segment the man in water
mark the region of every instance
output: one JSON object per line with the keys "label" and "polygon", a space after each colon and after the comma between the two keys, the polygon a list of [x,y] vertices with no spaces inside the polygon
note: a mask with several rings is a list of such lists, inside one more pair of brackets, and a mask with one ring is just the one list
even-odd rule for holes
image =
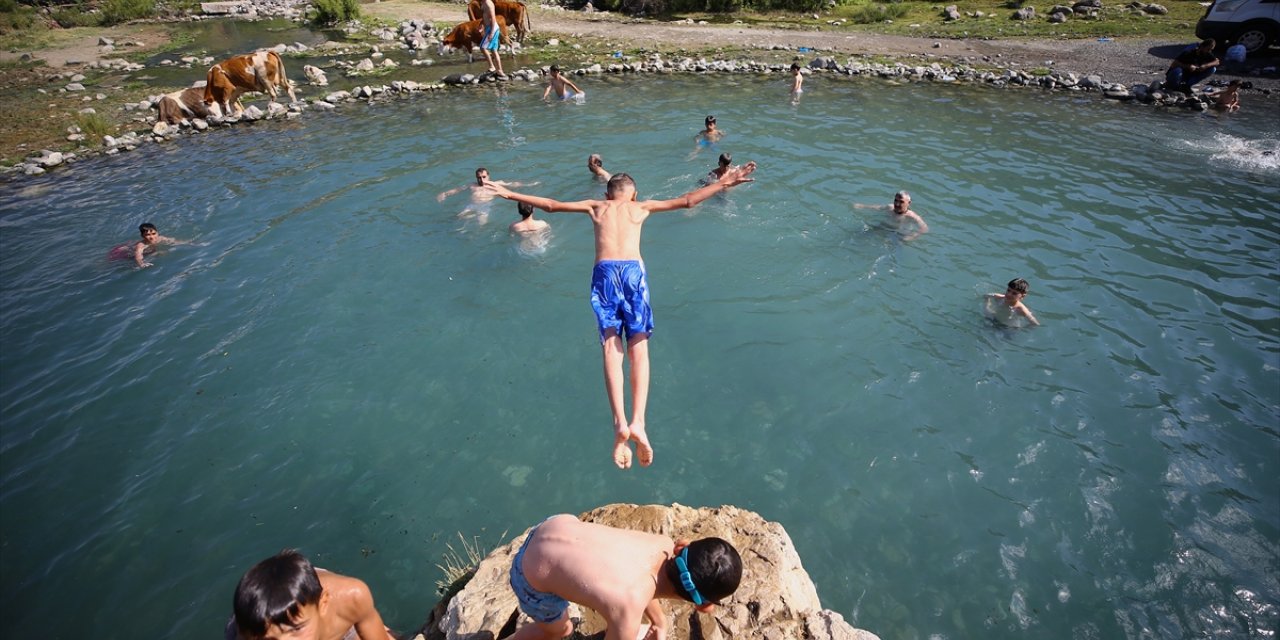
{"label": "man in water", "polygon": [[[447,198],[465,190],[471,190],[470,206],[459,213],[457,217],[475,217],[481,225],[487,222],[489,206],[494,197],[491,191],[484,188],[490,177],[487,168],[481,167],[475,170],[476,183],[468,183],[440,193],[437,197],[437,202],[442,202]],[[498,181],[490,181],[494,184],[516,187],[527,186],[536,186],[537,182],[529,183]]]}
{"label": "man in water", "polygon": [[892,205],[871,205],[855,203],[853,207],[863,209],[871,209],[888,211],[891,223],[900,230],[907,224],[915,225],[915,231],[903,237],[903,241],[910,241],[928,232],[929,228],[923,219],[917,213],[910,209],[911,197],[907,191],[900,191],[895,194]]}
{"label": "man in water", "polygon": [[1166,73],[1165,89],[1173,91],[1179,91],[1190,94],[1194,85],[1206,79],[1215,73],[1216,69],[1220,62],[1213,52],[1216,45],[1215,40],[1211,38],[1203,41],[1197,46],[1185,48],[1172,62]]}
{"label": "man in water", "polygon": [[589,170],[597,180],[606,182],[613,176],[610,172],[603,168],[603,164],[602,157],[598,154],[589,154],[587,166]]}
{"label": "man in water", "polygon": [[[558,65],[551,65],[549,72],[549,83],[543,95],[543,100],[546,100],[550,94],[554,91],[557,97],[562,100],[573,97],[576,95],[584,95],[584,92],[571,81],[561,75]],[[572,93],[567,92],[565,88],[572,88]]]}
{"label": "man in water", "polygon": [[700,131],[695,137],[696,144],[700,146],[707,146],[722,139],[724,133],[717,128],[717,123],[715,115],[707,115],[704,121],[704,130]]}
{"label": "man in water", "polygon": [[[593,222],[595,238],[595,265],[592,278],[591,304],[596,314],[602,347],[606,390],[613,417],[615,436],[613,461],[621,469],[629,468],[633,459],[629,441],[635,441],[641,467],[652,464],[654,453],[646,433],[645,414],[649,383],[648,339],[653,327],[645,267],[640,252],[641,226],[651,213],[692,207],[726,188],[751,181],[749,177],[756,167],[753,161],[726,173],[719,181],[673,199],[637,201],[636,184],[626,173],[615,174],[609,179],[605,200],[559,201],[548,198],[515,193],[496,183],[485,182],[497,196],[526,203],[549,212],[576,212],[588,214]],[[630,423],[626,420],[623,386],[624,339],[631,362],[632,416]]]}

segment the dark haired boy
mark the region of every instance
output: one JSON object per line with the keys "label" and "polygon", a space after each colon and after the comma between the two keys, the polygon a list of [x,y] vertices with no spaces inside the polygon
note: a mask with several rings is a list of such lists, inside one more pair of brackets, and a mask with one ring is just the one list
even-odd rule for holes
{"label": "dark haired boy", "polygon": [[1017,278],[1010,281],[1004,294],[994,293],[987,294],[987,300],[997,299],[1002,300],[1003,304],[998,306],[997,317],[1003,322],[1007,322],[1017,315],[1024,317],[1035,327],[1040,324],[1022,300],[1028,294],[1029,285],[1025,279]]}
{"label": "dark haired boy", "polygon": [[225,636],[229,640],[393,640],[392,636],[374,607],[372,595],[362,580],[314,568],[304,556],[295,550],[285,550],[260,562],[243,575],[235,591],[233,602],[233,619],[228,623]]}
{"label": "dark haired boy", "polygon": [[549,224],[545,221],[534,218],[534,209],[531,205],[522,202],[518,204],[518,212],[521,216],[521,220],[511,224],[508,230],[512,233],[524,235],[544,232],[549,228]]}
{"label": "dark haired boy", "polygon": [[602,157],[598,154],[594,153],[589,155],[587,166],[589,170],[597,180],[607,182],[613,175],[603,167],[603,162]]}
{"label": "dark haired boy", "polygon": [[[543,95],[543,100],[546,100],[550,94],[554,91],[557,97],[562,100],[572,98],[578,95],[585,95],[583,91],[567,78],[563,77],[557,65],[552,65],[549,70],[549,83]],[[567,88],[571,88],[572,92],[567,91]]]}
{"label": "dark haired boy", "polygon": [[742,562],[736,548],[721,538],[705,538],[693,542],[675,541],[665,536],[583,522],[571,515],[555,515],[533,528],[511,564],[510,581],[522,611],[536,622],[518,630],[512,640],[557,640],[572,633],[572,624],[566,613],[570,601],[595,610],[606,620],[606,640],[637,639],[645,617],[650,621],[645,640],[666,640],[667,622],[660,599],[690,601],[699,612],[709,613],[720,600],[733,594],[741,582]]}
{"label": "dark haired boy", "polygon": [[[627,173],[614,174],[608,181],[605,200],[586,200],[567,202],[513,192],[494,182],[484,182],[497,196],[526,203],[549,212],[578,212],[588,214],[593,221],[596,253],[592,279],[591,304],[596,314],[602,347],[606,390],[613,415],[615,432],[614,463],[621,469],[628,469],[633,461],[629,441],[635,441],[641,467],[653,464],[653,450],[647,436],[645,418],[649,381],[648,338],[654,328],[645,268],[640,252],[641,227],[651,213],[692,207],[722,190],[751,180],[748,176],[757,168],[753,161],[729,171],[718,181],[673,199],[637,201],[636,184]],[[626,421],[623,386],[624,338],[627,354],[631,359],[632,421]]]}
{"label": "dark haired boy", "polygon": [[717,128],[717,121],[715,115],[707,115],[704,121],[704,129],[695,136],[695,141],[697,145],[706,146],[718,141],[723,137],[724,133]]}
{"label": "dark haired boy", "polygon": [[146,221],[139,226],[141,240],[132,245],[126,244],[114,247],[108,254],[109,259],[118,260],[133,259],[139,269],[153,266],[153,264],[144,260],[144,256],[154,252],[157,245],[163,244],[178,245],[186,242],[159,235],[156,225]]}

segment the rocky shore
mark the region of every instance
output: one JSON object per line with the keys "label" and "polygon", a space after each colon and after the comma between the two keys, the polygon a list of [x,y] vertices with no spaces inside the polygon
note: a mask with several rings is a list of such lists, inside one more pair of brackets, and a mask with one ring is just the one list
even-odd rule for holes
{"label": "rocky shore", "polygon": [[[854,628],[838,613],[822,608],[816,590],[783,526],[766,520],[758,514],[731,506],[696,508],[682,506],[612,504],[579,515],[583,521],[664,535],[676,540],[716,536],[733,543],[744,559],[744,575],[737,592],[708,614],[699,613],[689,603],[665,603],[670,639],[696,638],[707,640],[768,640],[805,638],[811,640],[879,640],[875,634]],[[520,612],[507,578],[513,557],[528,535],[529,529],[489,554],[436,605],[418,637],[428,640],[496,640],[531,621]],[[576,624],[571,639],[579,640],[603,638],[604,622],[597,613],[571,604],[569,614]]]}
{"label": "rocky shore", "polygon": [[[155,112],[162,95],[153,95],[142,101],[121,106],[140,127],[119,136],[104,136],[101,148],[74,153],[43,149],[4,171],[9,176],[32,176],[100,153],[113,154],[243,124],[302,117],[305,113],[331,111],[356,103],[370,104],[489,82],[543,82],[548,68],[522,68],[502,79],[491,74],[448,74],[436,82],[384,79],[400,65],[384,55],[395,48],[410,53],[435,49],[442,34],[426,19],[404,20],[394,28],[348,25],[349,30],[369,32],[378,45],[336,45],[317,48],[334,58],[331,69],[358,83],[362,75],[379,76],[380,82],[359,85],[288,105],[268,102],[263,108],[251,104],[240,117],[193,118],[174,125],[157,121]],[[757,44],[765,60],[744,58],[668,57],[655,52],[639,59],[625,57],[607,64],[594,64],[566,71],[579,76],[606,74],[733,74],[766,75],[786,72],[792,59],[804,60],[805,72],[850,80],[868,79],[892,81],[983,84],[996,88],[1033,88],[1039,90],[1081,92],[1109,99],[1156,107],[1205,111],[1211,104],[1205,96],[1163,91],[1160,81],[1132,83],[1110,81],[1097,74],[1082,75],[1062,69],[1039,68],[1031,70],[1000,66],[999,60],[986,57],[975,65],[937,59],[883,62],[866,55],[846,56],[806,47],[801,50],[778,44]],[[253,8],[244,15],[279,15],[300,19],[298,0],[270,0],[260,5],[248,2],[214,4]],[[104,59],[90,63],[89,68],[138,72],[143,66],[118,59]],[[303,69],[307,84],[322,87],[329,85],[326,71],[308,65]],[[313,49],[299,43],[281,44],[271,48],[287,57],[311,54]],[[190,69],[209,65],[212,58],[187,56],[178,63]],[[68,93],[85,89],[76,79],[84,77],[74,72],[64,88]],[[74,126],[67,130],[67,141],[83,141],[84,133]],[[430,59],[413,58],[409,65],[431,65]],[[1271,97],[1271,88],[1259,88],[1258,93]],[[558,47],[559,39],[551,38],[546,47]]]}

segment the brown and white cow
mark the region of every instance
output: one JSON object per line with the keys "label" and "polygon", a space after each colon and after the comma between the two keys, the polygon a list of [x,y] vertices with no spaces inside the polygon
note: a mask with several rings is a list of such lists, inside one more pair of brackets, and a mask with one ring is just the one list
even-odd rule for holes
{"label": "brown and white cow", "polygon": [[[504,18],[509,26],[515,30],[517,42],[523,43],[527,35],[532,29],[528,11],[524,3],[510,0],[493,0],[495,7],[495,15]],[[480,0],[471,0],[468,6],[468,18],[472,20],[481,19]]]}
{"label": "brown and white cow", "polygon": [[206,118],[213,116],[221,116],[223,112],[218,104],[206,104],[204,100],[205,88],[201,86],[195,86],[166,94],[157,102],[156,107],[159,112],[158,119],[171,125],[175,125],[187,119]]}
{"label": "brown and white cow", "polygon": [[[466,51],[470,61],[472,48],[480,45],[483,38],[483,21],[478,19],[462,23],[453,28],[441,41],[438,54],[444,55],[447,50],[454,49]],[[501,15],[495,16],[499,29],[501,42],[508,42],[508,29],[506,21]]]}
{"label": "brown and white cow", "polygon": [[220,104],[223,114],[230,114],[230,105],[235,104],[236,115],[244,111],[239,97],[246,92],[266,92],[273,103],[277,98],[277,87],[283,87],[288,93],[291,102],[297,101],[293,86],[286,75],[282,59],[275,51],[259,51],[254,53],[238,55],[213,65],[208,71],[204,97],[205,104]]}

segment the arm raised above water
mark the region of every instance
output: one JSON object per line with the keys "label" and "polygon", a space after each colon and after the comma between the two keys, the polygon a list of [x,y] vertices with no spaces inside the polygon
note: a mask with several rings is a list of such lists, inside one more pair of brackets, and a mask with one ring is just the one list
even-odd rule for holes
{"label": "arm raised above water", "polygon": [[705,200],[720,191],[742,183],[755,181],[750,176],[758,166],[752,161],[740,166],[728,171],[717,181],[673,199],[665,200],[648,200],[638,204],[650,212],[666,211],[684,208],[690,208]]}
{"label": "arm raised above water", "polygon": [[599,203],[594,200],[589,200],[570,202],[565,202],[543,197],[517,193],[510,190],[500,184],[487,180],[484,187],[497,196],[506,199],[525,203],[548,212],[570,212],[591,213]]}

